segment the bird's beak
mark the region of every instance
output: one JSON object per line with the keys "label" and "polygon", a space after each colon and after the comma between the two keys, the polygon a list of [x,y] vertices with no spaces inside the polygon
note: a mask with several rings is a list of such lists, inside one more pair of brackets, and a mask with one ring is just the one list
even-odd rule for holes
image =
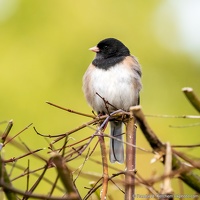
{"label": "bird's beak", "polygon": [[98,47],[96,46],[93,47],[88,49],[90,50],[97,53],[98,52],[100,51]]}

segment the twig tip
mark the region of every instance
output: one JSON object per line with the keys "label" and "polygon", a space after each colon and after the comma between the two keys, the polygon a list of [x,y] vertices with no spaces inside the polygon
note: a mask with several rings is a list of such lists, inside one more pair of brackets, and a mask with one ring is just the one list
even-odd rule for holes
{"label": "twig tip", "polygon": [[142,107],[139,105],[135,106],[131,106],[130,108],[130,111],[136,110],[134,111],[138,110],[141,110]]}
{"label": "twig tip", "polygon": [[182,88],[182,91],[185,92],[192,92],[193,90],[193,88],[189,87],[186,87]]}

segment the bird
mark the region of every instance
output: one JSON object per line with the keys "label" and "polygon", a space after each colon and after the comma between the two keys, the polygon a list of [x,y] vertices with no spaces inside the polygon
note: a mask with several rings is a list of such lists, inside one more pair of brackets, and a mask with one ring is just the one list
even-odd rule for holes
{"label": "bird", "polygon": [[[109,114],[119,109],[126,111],[132,106],[138,105],[140,100],[139,94],[142,87],[141,78],[142,74],[140,65],[137,59],[132,55],[131,55],[129,50],[120,40],[113,38],[106,38],[101,41],[95,46],[89,49],[90,50],[96,53],[95,57],[89,66],[85,73],[83,77],[83,92],[87,101],[87,102],[98,115]],[[124,163],[124,149],[122,129],[123,124],[122,120],[115,120],[111,121],[110,119],[110,136],[111,134],[110,143],[109,158],[111,163]]]}

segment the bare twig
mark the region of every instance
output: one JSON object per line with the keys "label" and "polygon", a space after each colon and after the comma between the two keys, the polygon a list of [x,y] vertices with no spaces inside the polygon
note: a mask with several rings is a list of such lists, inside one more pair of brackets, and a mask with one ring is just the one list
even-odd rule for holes
{"label": "bare twig", "polygon": [[69,109],[65,108],[55,104],[48,101],[46,103],[50,105],[58,108],[66,111],[72,113],[87,117],[92,118],[96,118],[96,116],[83,113],[79,112]]}
{"label": "bare twig", "polygon": [[171,147],[178,148],[187,148],[200,147],[200,144],[193,144],[191,145],[171,145]]}
{"label": "bare twig", "polygon": [[175,154],[187,162],[192,166],[198,169],[200,169],[200,161],[199,160],[195,160],[190,158],[183,153],[177,151],[173,149],[173,153]]}
{"label": "bare twig", "polygon": [[118,108],[117,108],[113,105],[111,104],[103,97],[98,93],[96,91],[96,95],[98,95],[103,101],[105,105],[105,107],[108,113],[109,113],[109,110],[108,105],[109,105],[115,109],[113,110],[118,110]]}
{"label": "bare twig", "polygon": [[[74,178],[73,182],[75,183],[78,178],[79,177],[84,166],[90,155],[89,156],[90,149],[91,148],[89,148],[84,160],[80,167],[78,168],[79,170],[79,172],[78,172],[76,177]],[[74,173],[74,172],[73,171],[73,173]]]}
{"label": "bare twig", "polygon": [[[108,173],[108,161],[105,142],[103,135],[101,135],[102,130],[101,127],[100,126],[99,132],[100,136],[99,137],[99,141],[101,149],[102,162],[103,170],[103,187],[101,193],[101,200],[105,200],[107,195],[108,185],[108,180],[109,176]],[[105,126],[103,128],[102,126],[103,130],[107,127]]]}
{"label": "bare twig", "polygon": [[[57,175],[55,180],[52,185],[51,191],[49,193],[48,197],[51,197],[53,193],[56,188],[57,183],[59,179],[59,175]],[[47,197],[47,199],[48,199],[48,198]]]}
{"label": "bare twig", "polygon": [[36,153],[42,150],[44,150],[44,148],[42,149],[38,149],[27,153],[23,155],[16,158],[15,157],[7,160],[4,160],[4,163],[13,162],[15,162],[20,159],[25,157]]}
{"label": "bare twig", "polygon": [[[144,135],[151,146],[154,150],[155,151],[161,154],[161,155],[165,153],[166,146],[163,144],[155,134],[148,124],[143,113],[141,109],[141,106],[135,106],[134,109],[134,116],[135,116]],[[200,192],[200,178],[198,175],[191,172],[191,168],[189,168],[178,159],[176,155],[173,154],[172,157],[172,168],[173,170],[186,169],[184,168],[188,169],[188,170],[181,172],[179,178],[183,180],[186,184],[198,192]]]}
{"label": "bare twig", "polygon": [[11,129],[13,125],[13,120],[10,120],[8,123],[8,124],[4,132],[1,137],[1,141],[4,145],[4,143],[7,137],[10,132]]}
{"label": "bare twig", "polygon": [[[133,200],[135,195],[134,196],[135,190],[135,176],[134,178],[135,172],[135,168],[136,150],[134,146],[126,144],[126,164],[125,183],[125,200]],[[126,127],[126,142],[135,145],[136,143],[136,134],[135,119],[133,115],[133,107],[131,107],[130,110],[130,117]]]}
{"label": "bare twig", "polygon": [[70,170],[68,168],[65,163],[65,161],[60,155],[56,154],[52,156],[52,161],[55,165],[57,169],[57,171],[62,182],[65,188],[67,193],[70,197],[74,197],[75,199],[80,200],[81,198],[73,182],[72,174]]}
{"label": "bare twig", "polygon": [[192,88],[186,87],[182,89],[182,90],[186,96],[189,101],[198,112],[200,112],[200,101],[199,97],[195,94]]}
{"label": "bare twig", "polygon": [[[0,181],[6,184],[7,186],[12,187],[12,185],[7,172],[5,166],[5,165],[1,157],[1,154],[0,157]],[[4,187],[0,182],[0,186],[4,189],[3,190],[5,193],[8,200],[17,200],[17,198],[16,194],[11,191],[8,188]]]}
{"label": "bare twig", "polygon": [[[126,145],[132,146],[133,147],[141,151],[143,151],[147,153],[153,153],[153,151],[152,150],[148,150],[144,148],[137,146],[134,144],[129,143],[125,141],[122,141],[122,140],[108,134],[102,132],[101,135],[102,133],[104,137],[106,137],[114,139],[118,141],[120,141],[124,143]],[[96,129],[90,126],[87,126],[93,130],[97,130]],[[96,134],[97,136],[100,134]]]}
{"label": "bare twig", "polygon": [[[160,198],[163,200],[169,199],[169,198],[165,198],[169,195],[172,195],[173,194],[173,190],[171,186],[171,180],[169,176],[170,172],[171,174],[172,166],[172,152],[170,144],[167,141],[166,146],[166,154],[165,158],[164,175],[166,176],[163,181],[163,185],[161,190],[161,194],[164,194],[164,198]],[[171,197],[170,200],[172,200],[172,199]]]}
{"label": "bare twig", "polygon": [[192,123],[194,124],[182,125],[179,126],[175,125],[169,125],[169,127],[174,128],[186,128],[191,127],[200,126],[200,123]]}
{"label": "bare twig", "polygon": [[13,137],[12,138],[8,138],[10,139],[8,140],[4,143],[4,146],[10,142],[15,138],[21,134],[23,132],[29,128],[32,124],[33,123],[30,124],[27,126]]}
{"label": "bare twig", "polygon": [[164,118],[176,118],[191,119],[200,119],[200,116],[198,115],[170,115],[162,114],[158,115],[157,113],[157,115],[153,114],[145,114],[145,117],[149,117]]}
{"label": "bare twig", "polygon": [[[37,180],[30,189],[30,190],[25,193],[31,195],[38,186],[41,181],[43,178],[45,174],[47,169],[48,169],[48,164],[46,164],[46,166],[44,168],[42,173]],[[26,200],[30,197],[28,195],[24,195],[23,200]]]}
{"label": "bare twig", "polygon": [[28,160],[28,164],[27,168],[26,172],[27,170],[27,182],[26,191],[30,190],[29,189],[29,186],[30,174],[29,175],[30,167],[30,160]]}
{"label": "bare twig", "polygon": [[[0,180],[0,185],[11,193],[23,195],[23,196],[28,198],[33,197],[35,199],[37,199],[42,200],[40,199],[48,200],[46,199],[51,200],[77,200],[77,198],[72,196],[66,197],[47,197],[47,195],[31,194],[30,193],[19,190],[11,186]],[[7,200],[16,200],[12,197]],[[18,198],[15,199],[18,200]]]}
{"label": "bare twig", "polygon": [[92,184],[92,188],[91,188],[83,199],[83,200],[87,200],[91,195],[92,194],[99,188],[102,186],[102,183],[98,185],[97,184],[102,180],[102,176],[101,178],[99,178],[97,182],[94,184]]}

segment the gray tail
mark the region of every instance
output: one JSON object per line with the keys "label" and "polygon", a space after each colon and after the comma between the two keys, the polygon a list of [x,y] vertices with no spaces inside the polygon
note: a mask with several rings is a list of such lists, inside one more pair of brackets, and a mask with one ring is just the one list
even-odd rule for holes
{"label": "gray tail", "polygon": [[111,121],[110,124],[110,135],[117,138],[118,140],[111,138],[110,141],[110,162],[112,163],[116,162],[123,163],[124,161],[124,152],[122,130],[122,122],[118,121],[118,122]]}

